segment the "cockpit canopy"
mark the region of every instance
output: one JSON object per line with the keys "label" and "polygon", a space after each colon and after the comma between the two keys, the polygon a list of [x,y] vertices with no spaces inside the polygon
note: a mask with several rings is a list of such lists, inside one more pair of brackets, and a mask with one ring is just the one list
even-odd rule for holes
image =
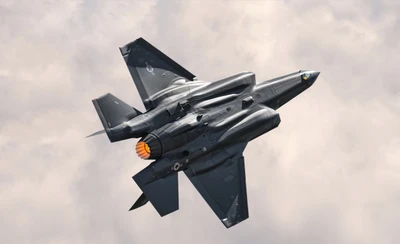
{"label": "cockpit canopy", "polygon": [[311,72],[306,72],[301,76],[303,80],[308,80],[311,76]]}

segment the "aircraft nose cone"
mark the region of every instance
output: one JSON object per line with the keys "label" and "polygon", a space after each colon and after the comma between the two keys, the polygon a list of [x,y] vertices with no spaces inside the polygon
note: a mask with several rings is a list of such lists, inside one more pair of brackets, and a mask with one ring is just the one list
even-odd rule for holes
{"label": "aircraft nose cone", "polygon": [[302,79],[304,83],[308,84],[310,87],[315,82],[318,77],[320,73],[321,72],[315,71],[309,71],[305,72],[302,76]]}
{"label": "aircraft nose cone", "polygon": [[317,79],[320,73],[321,72],[315,71],[314,70],[311,76],[311,79],[309,83],[310,87],[313,83],[314,85],[314,83]]}

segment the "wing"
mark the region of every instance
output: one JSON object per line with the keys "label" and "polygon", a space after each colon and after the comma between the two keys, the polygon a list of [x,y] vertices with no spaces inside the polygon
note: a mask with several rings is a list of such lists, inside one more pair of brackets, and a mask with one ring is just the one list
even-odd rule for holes
{"label": "wing", "polygon": [[147,111],[148,110],[153,108],[151,96],[156,93],[168,87],[171,82],[177,79],[182,78],[193,81],[194,75],[181,66],[163,53],[152,45],[142,38],[138,38],[138,39],[120,48],[121,53],[126,63]]}
{"label": "wing", "polygon": [[184,172],[205,200],[227,229],[248,218],[248,211],[246,185],[243,151],[248,143],[242,143],[226,148],[221,151],[207,156],[200,159],[201,161],[196,162],[191,165]]}

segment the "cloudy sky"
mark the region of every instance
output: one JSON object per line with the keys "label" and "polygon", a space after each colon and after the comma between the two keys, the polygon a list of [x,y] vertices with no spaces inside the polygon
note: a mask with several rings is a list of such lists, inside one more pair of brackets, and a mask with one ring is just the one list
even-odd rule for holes
{"label": "cloudy sky", "polygon": [[[400,85],[398,80],[400,59],[400,3],[396,0],[363,0],[341,1],[299,0],[273,1],[262,0],[186,1],[143,0],[139,1],[101,1],[87,0],[56,1],[0,0],[0,201],[0,243],[286,243],[318,244],[323,243],[356,243],[369,244],[398,243],[400,215]],[[246,70],[255,72],[258,82],[301,69],[322,71],[315,85],[280,109],[282,122],[277,129],[250,143],[245,152],[250,218],[227,231],[184,175],[180,175],[180,210],[161,219],[150,204],[133,212],[127,211],[141,193],[131,177],[149,163],[139,159],[134,150],[135,140],[110,144],[106,136],[84,139],[86,135],[103,128],[90,100],[110,92],[140,110],[144,107],[117,48],[141,36],[166,53],[201,79],[212,81]]]}

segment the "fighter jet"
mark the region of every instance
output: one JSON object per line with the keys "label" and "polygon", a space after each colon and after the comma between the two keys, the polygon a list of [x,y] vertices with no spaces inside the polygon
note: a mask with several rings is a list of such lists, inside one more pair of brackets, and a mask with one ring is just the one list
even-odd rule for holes
{"label": "fighter jet", "polygon": [[178,188],[178,173],[182,170],[227,229],[249,217],[243,152],[250,141],[276,128],[280,123],[280,115],[276,110],[311,86],[319,76],[319,72],[302,70],[269,80],[257,83],[254,72],[242,72],[217,81],[210,82],[198,80],[196,76],[174,61],[143,38],[139,38],[123,46],[120,50],[145,107],[146,111],[141,112],[109,93],[92,101],[105,130],[91,134],[97,135],[105,132],[111,143],[133,138],[140,138],[136,145],[136,152],[140,158],[153,161],[141,171],[132,177],[143,193],[133,205],[130,210],[141,207],[149,201],[162,217],[179,209]]}

